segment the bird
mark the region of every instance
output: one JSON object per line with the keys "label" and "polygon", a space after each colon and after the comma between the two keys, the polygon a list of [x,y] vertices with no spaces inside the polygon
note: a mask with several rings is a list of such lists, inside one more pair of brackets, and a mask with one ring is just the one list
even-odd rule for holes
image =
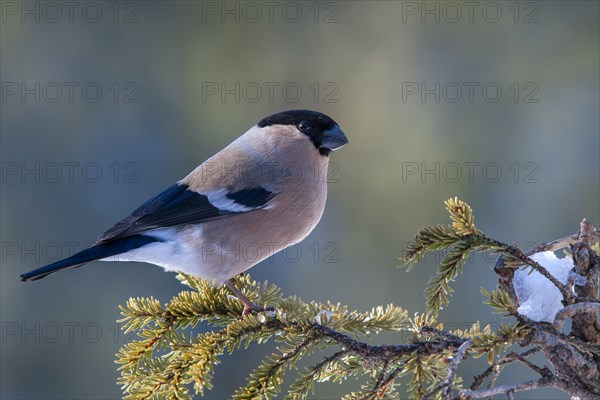
{"label": "bird", "polygon": [[151,263],[170,271],[181,272],[227,286],[244,305],[242,317],[253,311],[264,311],[234,287],[234,277],[289,246],[299,243],[313,230],[323,215],[327,196],[327,176],[330,154],[348,143],[348,139],[338,124],[330,117],[317,111],[300,109],[282,111],[263,118],[222,150],[202,163],[182,179],[148,200],[101,235],[93,245],[71,256],[21,275],[21,281],[35,281],[65,269],[80,267],[93,261],[130,261]]}

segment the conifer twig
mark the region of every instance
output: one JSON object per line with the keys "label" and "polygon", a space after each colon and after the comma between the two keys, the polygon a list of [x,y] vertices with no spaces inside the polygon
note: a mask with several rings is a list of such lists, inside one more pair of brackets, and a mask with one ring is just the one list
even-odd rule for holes
{"label": "conifer twig", "polygon": [[452,398],[452,390],[454,382],[455,375],[459,365],[462,361],[466,354],[469,348],[473,346],[473,339],[468,339],[461,344],[452,357],[448,370],[447,377],[445,381],[441,382],[437,385],[434,388],[424,399],[430,399],[434,397],[439,391],[443,391],[442,395],[442,399],[447,400]]}
{"label": "conifer twig", "polygon": [[600,303],[594,302],[584,302],[582,303],[571,304],[565,307],[560,309],[556,314],[553,324],[556,330],[560,332],[562,331],[565,321],[569,318],[577,314],[584,313],[596,313],[600,312]]}
{"label": "conifer twig", "polygon": [[460,399],[476,399],[503,394],[507,395],[510,392],[514,393],[516,392],[548,387],[555,387],[555,379],[548,377],[541,377],[541,378],[516,384],[508,384],[480,390],[475,390],[467,389],[460,392]]}

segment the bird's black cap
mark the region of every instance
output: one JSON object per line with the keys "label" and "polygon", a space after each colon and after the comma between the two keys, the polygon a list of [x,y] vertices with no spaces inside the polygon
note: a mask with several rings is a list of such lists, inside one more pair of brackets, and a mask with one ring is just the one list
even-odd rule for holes
{"label": "bird's black cap", "polygon": [[264,118],[256,125],[261,128],[273,125],[291,125],[295,126],[303,133],[308,136],[322,155],[329,155],[330,152],[348,143],[348,140],[335,121],[327,115],[316,111],[300,109],[298,110],[290,110],[277,113]]}
{"label": "bird's black cap", "polygon": [[336,123],[328,116],[322,113],[316,111],[299,109],[300,110],[289,110],[277,113],[264,118],[258,123],[258,127],[264,127],[277,124],[284,125],[293,125],[297,126],[304,121],[314,124],[315,127],[320,126],[326,129],[333,127]]}

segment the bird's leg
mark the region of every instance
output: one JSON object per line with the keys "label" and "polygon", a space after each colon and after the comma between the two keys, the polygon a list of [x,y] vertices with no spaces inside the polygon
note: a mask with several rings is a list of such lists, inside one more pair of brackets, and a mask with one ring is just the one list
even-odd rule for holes
{"label": "bird's leg", "polygon": [[233,278],[225,283],[230,290],[244,305],[244,309],[242,314],[242,318],[254,311],[259,312],[265,311],[265,308],[260,306],[256,305],[238,289],[235,287]]}

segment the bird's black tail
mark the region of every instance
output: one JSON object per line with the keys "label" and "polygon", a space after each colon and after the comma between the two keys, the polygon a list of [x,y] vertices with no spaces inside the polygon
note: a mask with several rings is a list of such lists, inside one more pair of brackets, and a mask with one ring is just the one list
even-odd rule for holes
{"label": "bird's black tail", "polygon": [[140,248],[150,243],[161,241],[154,237],[143,235],[136,235],[104,243],[96,244],[67,258],[37,269],[21,275],[21,281],[34,281],[45,277],[51,274],[67,268],[75,268],[96,260],[98,260],[124,253]]}

